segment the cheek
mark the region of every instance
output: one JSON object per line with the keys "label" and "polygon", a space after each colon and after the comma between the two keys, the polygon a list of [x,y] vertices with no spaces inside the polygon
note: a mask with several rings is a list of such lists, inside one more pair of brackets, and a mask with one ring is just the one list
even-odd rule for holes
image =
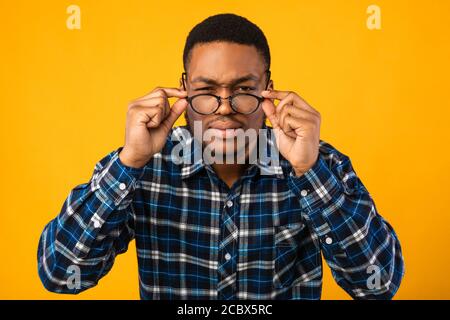
{"label": "cheek", "polygon": [[190,125],[194,126],[194,121],[198,121],[198,115],[189,108],[187,108],[186,113],[186,119]]}
{"label": "cheek", "polygon": [[247,117],[247,126],[250,128],[258,129],[262,127],[264,117],[264,113],[262,109],[257,109],[259,110],[252,114]]}
{"label": "cheek", "polygon": [[186,111],[186,121],[191,128],[194,129],[195,124],[197,123],[197,126],[199,122],[200,123],[203,131],[205,131],[206,128],[204,126],[207,122],[208,121],[204,121],[204,116],[200,115],[188,108]]}

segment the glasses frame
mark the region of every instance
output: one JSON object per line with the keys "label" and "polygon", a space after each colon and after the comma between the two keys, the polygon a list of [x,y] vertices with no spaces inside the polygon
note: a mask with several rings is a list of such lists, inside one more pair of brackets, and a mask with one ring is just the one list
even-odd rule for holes
{"label": "glasses frame", "polygon": [[[186,97],[186,99],[193,110],[197,113],[203,115],[208,115],[216,113],[220,107],[223,99],[228,99],[230,105],[233,111],[240,114],[248,115],[254,113],[259,107],[261,103],[266,98],[249,93],[237,93],[224,98],[223,97],[208,93],[203,94],[199,94],[191,96]],[[192,100],[198,96],[211,96],[216,98],[218,103],[217,108],[213,112],[207,113],[200,112],[193,107]],[[258,105],[253,111],[245,113],[238,111],[234,106],[232,102],[235,97],[242,95],[255,97],[258,101]],[[265,72],[267,75],[267,81],[265,89],[267,91],[271,76],[271,72],[268,68]],[[187,73],[183,71],[182,76],[182,80],[183,88],[186,92],[185,80],[187,77]]]}

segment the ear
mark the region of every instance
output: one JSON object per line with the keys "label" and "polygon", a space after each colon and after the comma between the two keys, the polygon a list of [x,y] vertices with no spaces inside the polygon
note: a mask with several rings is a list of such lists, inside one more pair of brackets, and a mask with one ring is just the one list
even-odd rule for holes
{"label": "ear", "polygon": [[[274,83],[272,79],[269,81],[268,88],[270,90],[274,90]],[[269,99],[273,102],[276,100],[274,99]]]}
{"label": "ear", "polygon": [[183,85],[182,78],[180,78],[179,81],[179,88],[180,90],[184,90]]}

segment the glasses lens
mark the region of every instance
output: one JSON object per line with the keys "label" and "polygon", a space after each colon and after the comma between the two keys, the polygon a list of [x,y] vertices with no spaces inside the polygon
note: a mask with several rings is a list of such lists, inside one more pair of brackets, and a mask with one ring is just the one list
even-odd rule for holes
{"label": "glasses lens", "polygon": [[254,112],[258,107],[259,103],[258,99],[254,96],[246,94],[238,94],[240,95],[236,95],[233,99],[233,105],[236,110],[237,111],[245,114]]}
{"label": "glasses lens", "polygon": [[194,110],[200,113],[207,114],[213,113],[218,106],[218,102],[216,98],[214,96],[206,95],[200,95],[195,97],[194,97],[191,102],[192,106]]}

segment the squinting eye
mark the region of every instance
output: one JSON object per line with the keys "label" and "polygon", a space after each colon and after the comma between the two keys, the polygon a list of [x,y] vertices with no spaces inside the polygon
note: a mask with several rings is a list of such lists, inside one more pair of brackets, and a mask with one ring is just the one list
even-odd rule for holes
{"label": "squinting eye", "polygon": [[239,88],[239,89],[243,89],[243,91],[251,91],[256,89],[254,87],[242,86],[240,87]]}
{"label": "squinting eye", "polygon": [[213,88],[209,87],[202,87],[204,88],[200,88],[193,90],[196,91],[201,91],[210,90]]}

